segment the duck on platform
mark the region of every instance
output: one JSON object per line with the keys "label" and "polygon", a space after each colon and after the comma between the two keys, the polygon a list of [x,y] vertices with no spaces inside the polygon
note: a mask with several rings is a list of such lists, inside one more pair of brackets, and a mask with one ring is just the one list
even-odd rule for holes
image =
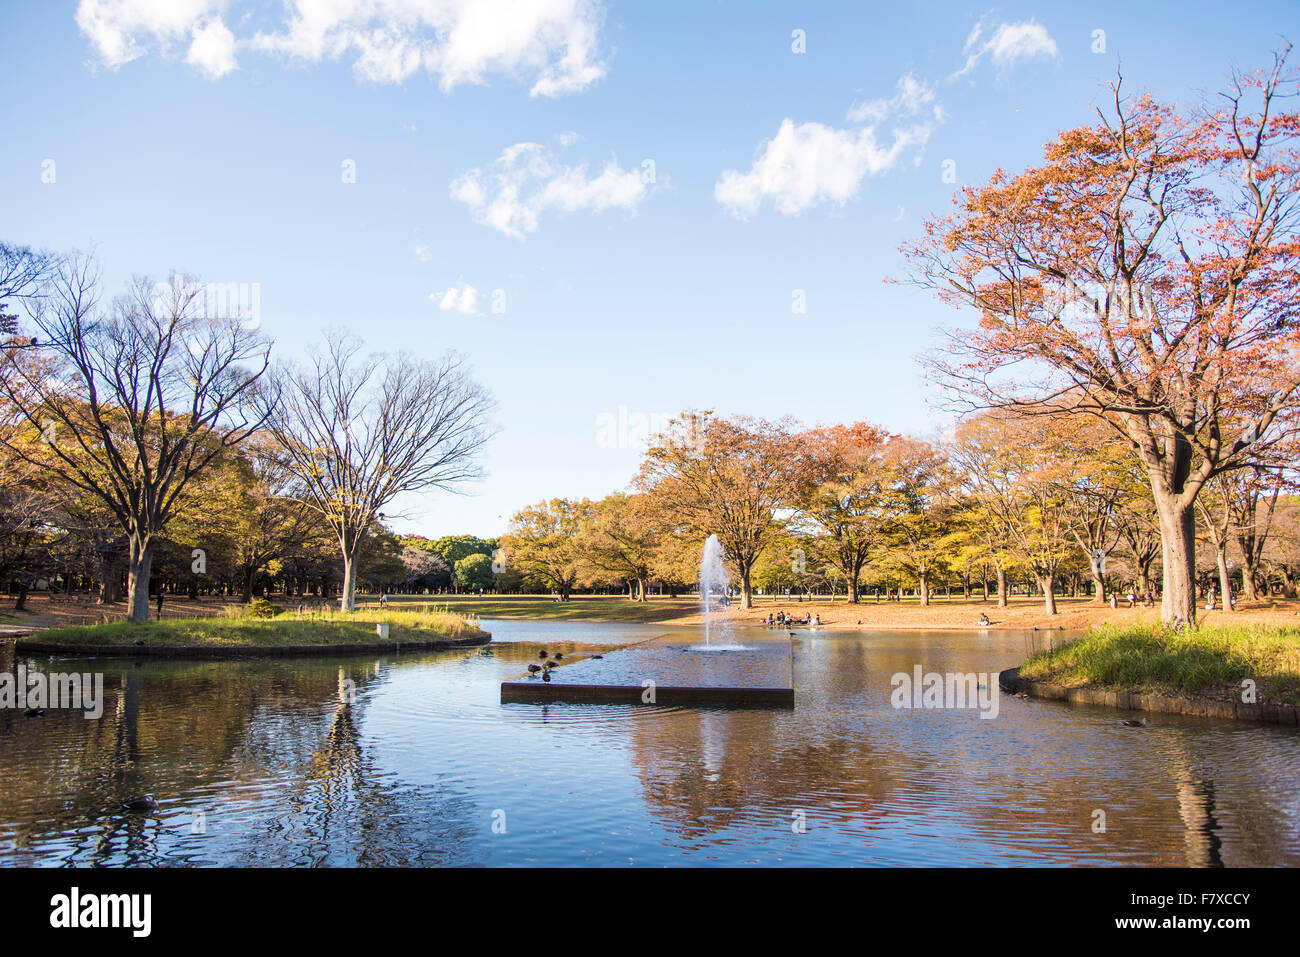
{"label": "duck on platform", "polygon": [[538,659],[544,659],[547,657],[547,653],[546,649],[540,649],[538,655]]}
{"label": "duck on platform", "polygon": [[527,670],[531,673],[536,673],[543,670],[542,667],[536,664],[531,663],[527,666]]}

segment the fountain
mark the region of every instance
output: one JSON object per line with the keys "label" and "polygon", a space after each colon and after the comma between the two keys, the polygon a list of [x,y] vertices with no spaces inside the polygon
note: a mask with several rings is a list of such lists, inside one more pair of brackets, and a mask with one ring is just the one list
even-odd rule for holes
{"label": "fountain", "polygon": [[699,574],[699,585],[704,616],[705,644],[691,646],[691,651],[734,651],[747,650],[745,646],[731,640],[731,631],[724,621],[718,624],[723,639],[714,645],[712,638],[713,627],[712,619],[713,595],[716,590],[725,596],[729,585],[729,576],[724,563],[724,550],[716,534],[711,534],[707,539],[703,549]]}
{"label": "fountain", "polygon": [[[565,660],[563,666],[551,669],[544,681],[531,676],[501,682],[501,702],[540,702],[664,704],[679,706],[792,706],[794,702],[793,677],[794,661],[792,644],[784,629],[778,634],[741,623],[746,643],[737,642],[731,623],[727,619],[713,620],[713,603],[718,594],[725,595],[730,581],[724,564],[723,549],[716,535],[708,536],[701,558],[699,581],[704,620],[705,641],[698,644],[698,631],[692,628],[685,634],[672,632],[583,659]],[[720,773],[715,762],[706,764],[711,774]]]}

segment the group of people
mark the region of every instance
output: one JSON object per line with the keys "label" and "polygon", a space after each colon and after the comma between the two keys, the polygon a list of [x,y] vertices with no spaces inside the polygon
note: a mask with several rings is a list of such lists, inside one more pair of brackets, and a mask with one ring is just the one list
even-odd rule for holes
{"label": "group of people", "polygon": [[[1140,600],[1145,607],[1152,608],[1155,604],[1155,596],[1149,588],[1141,599],[1131,590],[1126,594],[1127,607],[1134,608]],[[1111,608],[1118,608],[1119,597],[1113,591],[1109,597],[1109,603]]]}
{"label": "group of people", "polygon": [[781,627],[799,625],[816,627],[821,625],[820,615],[807,614],[801,618],[786,615],[783,610],[774,614],[770,612],[765,620],[768,627]]}

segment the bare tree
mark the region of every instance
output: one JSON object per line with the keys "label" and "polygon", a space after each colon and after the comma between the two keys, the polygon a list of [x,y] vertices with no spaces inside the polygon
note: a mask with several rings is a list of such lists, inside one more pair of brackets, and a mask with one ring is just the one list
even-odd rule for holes
{"label": "bare tree", "polygon": [[477,457],[492,433],[487,423],[493,404],[486,390],[472,380],[464,359],[450,352],[436,361],[421,361],[408,356],[361,355],[362,341],[345,332],[330,332],[323,348],[306,368],[285,367],[274,374],[274,388],[264,395],[267,427],[286,453],[286,463],[302,485],[301,499],[323,515],[337,537],[344,564],[341,610],[354,610],[358,554],[383,507],[399,494],[437,488],[451,491],[482,474]]}
{"label": "bare tree", "polygon": [[129,550],[128,599],[131,621],[146,621],[153,540],[173,516],[186,486],[229,446],[238,443],[261,424],[249,414],[251,398],[268,363],[269,345],[237,318],[207,315],[203,286],[179,274],[166,284],[139,277],[107,310],[99,308],[99,275],[91,257],[75,254],[64,261],[29,313],[41,336],[40,363],[19,361],[12,350],[4,354],[1,393],[10,402],[11,420],[0,433],[0,442],[22,459],[46,469],[68,485],[103,502],[126,532]]}
{"label": "bare tree", "polygon": [[29,301],[37,297],[40,289],[58,265],[58,259],[53,254],[0,242],[0,334],[10,335],[17,331],[17,316],[7,313],[7,300]]}

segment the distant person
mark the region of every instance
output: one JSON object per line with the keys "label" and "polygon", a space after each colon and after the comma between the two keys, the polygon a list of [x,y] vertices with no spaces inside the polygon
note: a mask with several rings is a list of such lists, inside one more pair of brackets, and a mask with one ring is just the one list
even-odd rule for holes
{"label": "distant person", "polygon": [[1136,597],[1133,591],[1130,591],[1127,596],[1128,603],[1128,607],[1131,608],[1135,607],[1136,603]]}
{"label": "distant person", "polygon": [[767,625],[770,627],[774,626],[775,622],[774,616],[770,611],[767,617]]}
{"label": "distant person", "polygon": [[1117,609],[1118,605],[1116,594],[1112,593],[1109,597],[1109,604],[1112,609]]}
{"label": "distant person", "polygon": [[986,627],[991,624],[990,620],[985,613],[981,613],[978,624],[982,627]]}
{"label": "distant person", "polygon": [[382,609],[386,609],[388,606],[388,599],[386,593],[381,593],[379,600],[379,604]]}
{"label": "distant person", "polygon": [[162,586],[159,586],[156,597],[157,615],[158,619],[161,620],[164,600],[164,590]]}

